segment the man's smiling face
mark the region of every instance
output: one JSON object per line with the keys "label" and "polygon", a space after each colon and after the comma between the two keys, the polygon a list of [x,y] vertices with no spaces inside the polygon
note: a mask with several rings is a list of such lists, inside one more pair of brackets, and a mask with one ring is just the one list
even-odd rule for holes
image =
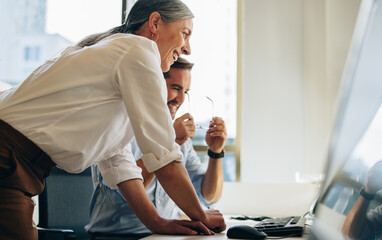
{"label": "man's smiling face", "polygon": [[187,93],[189,91],[191,82],[191,74],[189,69],[177,68],[170,68],[169,75],[168,79],[167,77],[166,79],[166,83],[168,92],[167,103],[171,116],[174,119],[177,111],[184,101]]}

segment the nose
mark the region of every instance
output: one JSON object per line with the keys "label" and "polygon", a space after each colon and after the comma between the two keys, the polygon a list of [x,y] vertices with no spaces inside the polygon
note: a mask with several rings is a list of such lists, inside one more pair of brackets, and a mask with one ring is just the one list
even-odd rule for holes
{"label": "nose", "polygon": [[179,92],[178,96],[177,94],[177,99],[178,103],[182,104],[184,102],[186,93],[182,91],[183,92]]}
{"label": "nose", "polygon": [[192,54],[191,53],[191,49],[188,39],[186,43],[182,48],[182,50],[181,48],[183,54],[188,55]]}

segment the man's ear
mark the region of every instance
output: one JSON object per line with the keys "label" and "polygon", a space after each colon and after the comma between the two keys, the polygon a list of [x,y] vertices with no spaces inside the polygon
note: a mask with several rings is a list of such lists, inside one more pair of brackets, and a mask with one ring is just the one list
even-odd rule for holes
{"label": "man's ear", "polygon": [[157,12],[152,12],[149,17],[148,24],[149,29],[152,34],[156,35],[158,32],[158,30],[162,20],[161,19],[161,15]]}

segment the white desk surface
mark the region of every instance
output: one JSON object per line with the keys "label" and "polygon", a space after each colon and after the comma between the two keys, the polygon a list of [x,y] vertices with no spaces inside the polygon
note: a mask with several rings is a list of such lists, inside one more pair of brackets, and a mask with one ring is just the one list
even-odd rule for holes
{"label": "white desk surface", "polygon": [[[170,235],[161,235],[155,234],[145,238],[142,239],[144,240],[194,240],[198,239],[215,240],[227,240],[225,239],[232,240],[236,240],[234,239],[228,239],[225,233],[219,233],[212,236],[204,236],[200,235],[194,236],[184,236],[176,235],[178,236]],[[292,239],[299,240],[306,239],[308,238],[302,237],[288,237],[287,239]],[[273,239],[271,238],[266,238],[269,239]],[[235,239],[238,240],[240,239]]]}
{"label": "white desk surface", "polygon": [[[217,233],[217,234],[211,236],[199,235],[194,236],[182,235],[166,235],[154,234],[150,236],[143,238],[143,240],[194,240],[198,239],[213,240],[225,240],[227,239],[226,232],[230,226],[239,225],[250,225],[252,226],[257,223],[257,222],[249,220],[244,221],[232,220],[227,217],[225,217],[227,226],[227,229],[221,233]],[[308,234],[304,234],[304,236],[302,237],[289,237],[286,239],[294,239],[298,240],[307,239]],[[267,238],[267,239],[271,239],[274,237],[269,237],[271,238]],[[230,240],[235,240],[233,239],[228,239]]]}

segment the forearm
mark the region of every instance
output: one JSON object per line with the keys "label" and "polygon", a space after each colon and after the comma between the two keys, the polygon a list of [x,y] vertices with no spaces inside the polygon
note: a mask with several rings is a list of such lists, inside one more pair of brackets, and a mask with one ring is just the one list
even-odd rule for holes
{"label": "forearm", "polygon": [[155,174],[158,180],[164,188],[166,192],[171,198],[183,211],[190,219],[204,222],[206,215],[199,202],[196,193],[190,180],[187,172],[185,168],[182,163],[175,161],[167,165],[156,171]]}
{"label": "forearm", "polygon": [[142,173],[144,188],[148,188],[147,187],[152,181],[155,178],[155,174],[153,173],[149,173],[144,165],[142,160],[140,158],[137,162],[136,160],[137,166],[138,166],[142,169]]}
{"label": "forearm", "polygon": [[141,221],[150,231],[155,232],[157,231],[158,223],[161,219],[155,207],[149,199],[147,195],[143,185],[142,180],[138,179],[134,179],[126,181],[117,184],[123,196],[136,215]]}
{"label": "forearm", "polygon": [[208,201],[212,203],[216,202],[221,198],[223,186],[223,181],[224,181],[222,165],[222,159],[214,159],[210,158],[209,161],[207,170],[203,178],[202,185],[202,193],[204,198]]}
{"label": "forearm", "polygon": [[350,237],[351,238],[358,238],[362,235],[362,231],[365,229],[366,221],[366,216],[368,207],[370,203],[371,202],[367,200],[361,197],[360,197],[353,207],[349,213],[346,218],[342,229],[342,233],[346,236]]}

